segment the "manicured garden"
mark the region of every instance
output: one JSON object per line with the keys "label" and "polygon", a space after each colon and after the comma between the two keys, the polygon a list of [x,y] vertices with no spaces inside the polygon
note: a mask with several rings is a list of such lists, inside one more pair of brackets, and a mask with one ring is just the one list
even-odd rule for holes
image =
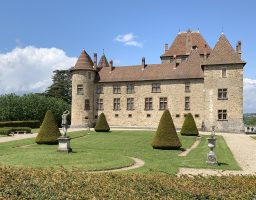
{"label": "manicured garden", "polygon": [[[35,139],[27,139],[4,143],[1,144],[0,153],[0,161],[1,165],[10,165],[32,167],[51,167],[58,168],[62,166],[67,169],[76,168],[84,170],[97,170],[117,168],[131,165],[134,161],[128,157],[135,157],[145,161],[145,165],[141,168],[133,170],[131,172],[148,173],[155,173],[160,172],[173,174],[177,172],[179,167],[210,168],[236,170],[240,169],[222,137],[217,136],[217,143],[216,152],[220,166],[211,166],[206,164],[206,156],[209,151],[207,145],[206,136],[201,136],[201,141],[198,147],[190,152],[187,156],[183,157],[177,156],[182,150],[165,150],[153,149],[150,144],[154,136],[155,132],[149,131],[112,131],[108,133],[101,133],[95,132],[82,131],[70,133],[72,139],[71,144],[74,152],[70,154],[61,153],[57,152],[57,145],[40,145],[35,143]],[[183,148],[187,149],[194,143],[196,136],[182,136],[178,134]]]}

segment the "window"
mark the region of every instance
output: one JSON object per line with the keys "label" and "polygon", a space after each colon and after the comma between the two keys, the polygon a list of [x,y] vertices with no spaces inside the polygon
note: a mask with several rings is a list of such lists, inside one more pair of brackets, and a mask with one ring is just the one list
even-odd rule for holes
{"label": "window", "polygon": [[127,98],[127,110],[134,110],[134,98]]}
{"label": "window", "polygon": [[91,72],[88,72],[88,79],[91,79]]}
{"label": "window", "polygon": [[119,115],[117,114],[115,114],[115,117],[119,117]]}
{"label": "window", "polygon": [[103,94],[103,85],[97,85],[96,88],[96,94]]}
{"label": "window", "polygon": [[114,110],[120,110],[120,98],[114,98]]}
{"label": "window", "polygon": [[159,100],[159,108],[160,110],[164,110],[167,109],[167,97],[161,97]]}
{"label": "window", "polygon": [[151,117],[151,114],[147,114],[147,117]]}
{"label": "window", "polygon": [[84,110],[90,110],[90,106],[89,99],[85,99]]}
{"label": "window", "polygon": [[113,93],[116,94],[120,94],[121,92],[121,90],[120,85],[116,84],[114,85],[113,86]]}
{"label": "window", "polygon": [[170,59],[170,63],[171,63],[175,60],[174,59],[172,56]]}
{"label": "window", "polygon": [[132,118],[132,114],[128,114],[128,118]]}
{"label": "window", "polygon": [[130,94],[135,92],[134,89],[134,84],[130,83],[128,84],[127,85],[127,94]]}
{"label": "window", "polygon": [[77,84],[77,95],[83,95],[84,93],[83,89],[83,85],[79,84],[78,86]]}
{"label": "window", "polygon": [[227,76],[227,68],[222,68],[222,78],[226,78]]}
{"label": "window", "polygon": [[152,107],[153,105],[152,98],[145,98],[145,110],[152,110],[153,108]]}
{"label": "window", "polygon": [[190,92],[190,82],[185,82],[185,92],[188,93]]}
{"label": "window", "polygon": [[195,118],[199,118],[199,114],[195,114]]}
{"label": "window", "polygon": [[98,115],[95,115],[95,119],[98,119]]}
{"label": "window", "polygon": [[185,60],[188,58],[185,57],[181,57],[181,62],[187,61]]}
{"label": "window", "polygon": [[218,99],[221,100],[227,100],[228,99],[227,94],[227,88],[223,88],[225,89],[218,89]]}
{"label": "window", "polygon": [[103,99],[97,99],[97,105],[96,109],[99,110],[103,110]]}
{"label": "window", "polygon": [[227,120],[227,110],[218,110],[218,120],[225,121],[223,120]]}
{"label": "window", "polygon": [[180,116],[180,114],[176,114],[176,118],[179,118]]}
{"label": "window", "polygon": [[152,86],[152,93],[160,93],[161,91],[160,87],[160,83],[153,83]]}
{"label": "window", "polygon": [[185,110],[190,110],[190,97],[185,97]]}

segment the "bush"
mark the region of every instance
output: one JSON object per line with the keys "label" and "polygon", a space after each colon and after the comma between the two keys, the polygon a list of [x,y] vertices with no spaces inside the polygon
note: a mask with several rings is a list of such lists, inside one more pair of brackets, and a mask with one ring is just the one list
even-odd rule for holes
{"label": "bush", "polygon": [[38,120],[31,120],[29,121],[8,121],[0,122],[0,127],[23,127],[38,128],[40,127],[40,121]]}
{"label": "bush", "polygon": [[109,132],[110,130],[110,128],[107,121],[105,116],[104,113],[101,113],[96,123],[95,130],[97,132]]}
{"label": "bush", "polygon": [[[42,95],[34,94],[29,94],[20,96],[13,94],[9,94],[5,95],[0,95],[0,121],[18,121],[39,120],[41,124],[48,109],[49,111],[51,109],[60,128],[61,126],[61,120],[62,120],[61,116],[65,110],[70,110],[70,104],[66,103],[64,100],[52,97],[47,97]],[[30,127],[29,124],[24,126]]]}
{"label": "bush", "polygon": [[180,141],[177,135],[175,127],[170,113],[169,110],[165,110],[160,120],[160,122],[157,130],[153,140],[152,144],[151,144],[154,149],[178,149],[182,146],[181,145]]}
{"label": "bush", "polygon": [[58,137],[62,136],[61,135],[53,115],[51,111],[50,110],[46,112],[44,120],[41,126],[38,134],[35,140],[37,144],[58,144]]}
{"label": "bush", "polygon": [[192,136],[198,136],[199,134],[198,130],[195,123],[193,116],[191,113],[188,113],[184,121],[181,131],[180,130],[181,135]]}
{"label": "bush", "polygon": [[61,169],[56,170],[51,168],[43,169],[36,169],[25,167],[12,167],[0,166],[0,199],[55,199],[57,200],[64,199],[131,199],[135,200],[144,199],[152,200],[159,199],[176,199],[191,200],[196,199],[200,200],[207,199],[255,199],[256,183],[256,175],[246,176],[183,176],[179,177],[166,174],[135,174],[129,173],[125,174],[119,173],[97,173],[93,174],[75,169],[71,170]]}
{"label": "bush", "polygon": [[0,135],[10,135],[12,131],[12,129],[10,128],[0,128]]}
{"label": "bush", "polygon": [[0,128],[0,135],[9,135],[13,132],[18,131],[23,131],[27,133],[31,133],[31,128],[27,127],[3,127],[5,128]]}

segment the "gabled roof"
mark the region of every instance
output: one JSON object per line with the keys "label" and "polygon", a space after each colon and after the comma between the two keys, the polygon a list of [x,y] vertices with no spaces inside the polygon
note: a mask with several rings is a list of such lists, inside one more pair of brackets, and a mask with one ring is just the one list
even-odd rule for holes
{"label": "gabled roof", "polygon": [[200,57],[197,50],[193,50],[187,60],[188,61],[182,62],[176,69],[175,63],[151,64],[146,65],[144,69],[142,65],[115,67],[111,68],[107,67],[100,69],[99,74],[99,82],[109,82],[136,81],[155,80],[159,80],[182,79],[194,79],[203,78],[203,72],[201,68],[200,61]]}
{"label": "gabled roof", "polygon": [[72,70],[78,70],[85,69],[94,70],[93,65],[93,63],[90,57],[84,49],[83,49],[75,65]]}
{"label": "gabled roof", "polygon": [[246,62],[242,61],[238,54],[234,50],[224,34],[222,33],[218,40],[218,41],[215,46],[208,58],[203,64],[203,65],[220,64],[227,64],[240,63],[244,63]]}
{"label": "gabled roof", "polygon": [[104,53],[102,54],[104,55],[102,55],[98,64],[98,68],[107,67],[109,67],[109,64],[106,57]]}
{"label": "gabled roof", "polygon": [[164,53],[161,57],[170,56],[172,56],[177,55],[175,56],[184,55],[188,55],[190,52],[193,46],[196,46],[199,54],[203,54],[205,53],[209,54],[211,53],[211,49],[210,47],[199,32],[196,32],[188,30],[187,32],[179,32],[174,41],[170,47],[169,50]]}

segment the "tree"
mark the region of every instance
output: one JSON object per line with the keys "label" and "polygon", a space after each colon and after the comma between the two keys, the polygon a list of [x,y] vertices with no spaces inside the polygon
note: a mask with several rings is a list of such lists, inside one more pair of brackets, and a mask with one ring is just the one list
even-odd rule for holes
{"label": "tree", "polygon": [[44,93],[48,96],[59,98],[60,98],[67,102],[67,103],[71,103],[72,87],[71,74],[70,70],[57,70],[53,71],[54,75],[53,74],[52,81],[53,81],[52,85],[48,87],[47,91]]}
{"label": "tree", "polygon": [[107,121],[105,116],[104,113],[101,113],[96,123],[95,130],[97,132],[109,132],[110,130],[110,128]]}
{"label": "tree", "polygon": [[43,122],[41,126],[38,134],[35,140],[37,144],[58,144],[58,137],[62,136],[57,125],[56,121],[55,121],[53,113],[49,110],[48,110],[45,115]]}
{"label": "tree", "polygon": [[36,120],[43,121],[45,114],[48,110],[52,110],[52,111],[59,126],[61,126],[61,117],[62,113],[66,110],[71,110],[70,104],[66,103],[64,100],[52,97],[47,97],[42,95],[34,94],[28,94],[20,96],[13,94],[8,94],[6,95],[0,95],[0,121],[19,121]]}
{"label": "tree", "polygon": [[195,123],[193,116],[191,113],[188,113],[184,121],[181,131],[180,130],[181,135],[192,136],[198,136],[199,134],[198,130]]}
{"label": "tree", "polygon": [[177,135],[175,127],[170,113],[169,110],[165,110],[160,120],[159,125],[157,129],[156,133],[151,144],[154,149],[178,149],[182,146],[181,145],[180,141]]}

